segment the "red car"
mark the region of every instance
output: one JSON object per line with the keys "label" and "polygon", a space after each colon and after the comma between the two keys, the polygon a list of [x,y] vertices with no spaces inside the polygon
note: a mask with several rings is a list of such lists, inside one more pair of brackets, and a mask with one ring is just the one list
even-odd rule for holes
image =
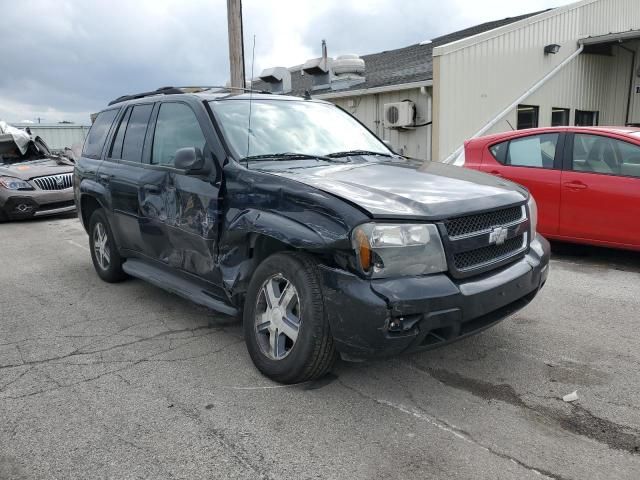
{"label": "red car", "polygon": [[538,231],[550,239],[635,250],[640,250],[640,128],[622,127],[556,127],[522,130],[477,138],[466,142],[463,160],[465,167],[504,177],[528,188],[538,202]]}

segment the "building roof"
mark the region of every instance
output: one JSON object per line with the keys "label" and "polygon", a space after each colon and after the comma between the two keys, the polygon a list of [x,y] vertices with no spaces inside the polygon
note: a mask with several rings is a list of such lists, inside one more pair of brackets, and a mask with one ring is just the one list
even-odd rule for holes
{"label": "building roof", "polygon": [[[310,75],[302,75],[300,67],[291,71],[292,90],[291,95],[303,95],[306,89],[315,95],[322,94],[347,92],[351,90],[359,90],[433,80],[433,69],[432,56],[433,48],[463,39],[531,17],[548,10],[544,10],[518,16],[487,22],[435,38],[430,42],[424,42],[397,49],[361,56],[365,63],[365,82],[344,89],[336,90],[327,89],[321,90],[311,90],[312,79]],[[268,89],[268,85],[260,80],[253,82],[253,88],[260,89]]]}

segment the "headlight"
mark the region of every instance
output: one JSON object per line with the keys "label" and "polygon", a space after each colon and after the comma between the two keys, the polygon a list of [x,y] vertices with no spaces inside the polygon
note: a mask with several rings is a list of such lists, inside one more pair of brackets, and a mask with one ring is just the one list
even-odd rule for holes
{"label": "headlight", "polygon": [[538,213],[536,201],[531,194],[528,201],[528,209],[530,218],[531,234],[531,239],[535,238],[536,230],[537,229]]}
{"label": "headlight", "polygon": [[436,226],[431,224],[386,224],[368,223],[356,227],[352,233],[352,244],[356,253],[358,263],[363,272],[374,278],[421,275],[446,271],[447,267],[443,246]]}
{"label": "headlight", "polygon": [[33,190],[33,187],[27,182],[23,180],[17,178],[5,176],[0,176],[0,186],[10,190]]}

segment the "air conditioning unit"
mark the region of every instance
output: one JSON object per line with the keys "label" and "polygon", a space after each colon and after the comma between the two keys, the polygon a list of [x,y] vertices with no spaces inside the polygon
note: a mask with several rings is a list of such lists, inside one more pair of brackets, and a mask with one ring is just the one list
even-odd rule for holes
{"label": "air conditioning unit", "polygon": [[412,126],[415,122],[415,103],[409,100],[400,102],[384,104],[384,110],[385,126],[389,128],[399,128]]}

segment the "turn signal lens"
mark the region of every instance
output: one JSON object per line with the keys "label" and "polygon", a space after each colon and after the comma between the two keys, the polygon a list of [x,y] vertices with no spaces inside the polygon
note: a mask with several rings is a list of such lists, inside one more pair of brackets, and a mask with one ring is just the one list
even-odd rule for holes
{"label": "turn signal lens", "polygon": [[357,250],[361,268],[365,272],[369,271],[371,267],[372,254],[371,249],[367,235],[361,230],[357,229],[354,237],[356,250]]}

